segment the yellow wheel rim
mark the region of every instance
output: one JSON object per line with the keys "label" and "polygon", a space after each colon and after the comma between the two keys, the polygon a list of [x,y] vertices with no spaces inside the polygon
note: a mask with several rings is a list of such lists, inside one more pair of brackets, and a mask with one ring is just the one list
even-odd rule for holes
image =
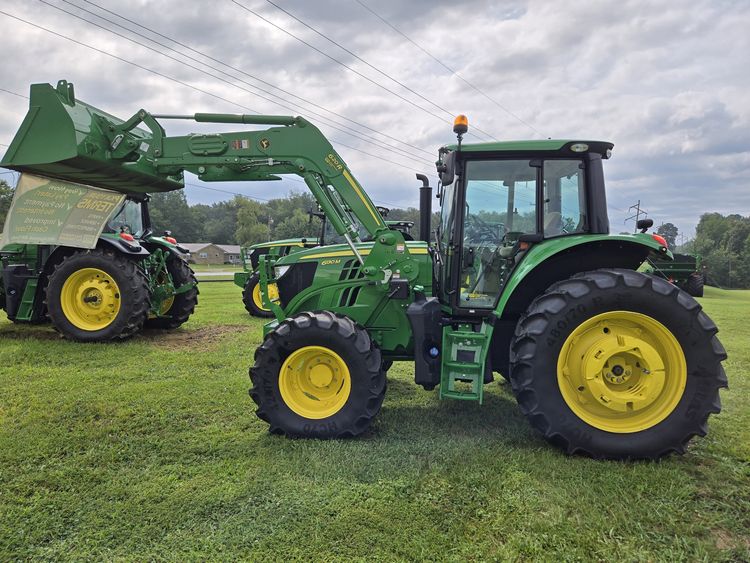
{"label": "yellow wheel rim", "polygon": [[[261,294],[260,284],[259,283],[254,286],[252,296],[254,303],[256,307],[264,311],[270,311],[270,309],[264,306]],[[270,301],[274,301],[278,300],[278,289],[275,283],[268,286],[268,296]]]}
{"label": "yellow wheel rim", "polygon": [[595,428],[614,433],[632,433],[651,428],[666,418],[678,404],[683,394],[687,379],[687,366],[682,348],[670,330],[651,317],[630,311],[612,311],[595,316],[578,326],[565,341],[560,354],[557,367],[558,384],[565,402],[578,417]]}
{"label": "yellow wheel rim", "polygon": [[60,296],[61,308],[67,320],[77,328],[88,331],[97,331],[105,328],[113,322],[119,313],[121,302],[121,295],[118,285],[111,276],[102,270],[94,268],[83,268],[70,275],[63,284]]}
{"label": "yellow wheel rim", "polygon": [[336,413],[347,403],[351,390],[351,377],[347,365],[337,353],[327,348],[319,346],[307,346],[292,352],[282,365],[279,376],[279,387],[282,398],[287,406],[298,415],[310,419],[323,419]]}

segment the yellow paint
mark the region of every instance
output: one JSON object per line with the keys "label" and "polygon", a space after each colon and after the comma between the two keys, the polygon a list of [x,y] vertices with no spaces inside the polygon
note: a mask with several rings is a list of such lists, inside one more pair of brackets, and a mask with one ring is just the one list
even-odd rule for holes
{"label": "yellow paint", "polygon": [[[253,289],[252,298],[255,305],[260,309],[264,311],[270,311],[270,308],[265,307],[262,300],[260,284],[258,282]],[[269,284],[268,287],[268,296],[270,301],[277,301],[279,297],[277,284]]]}
{"label": "yellow paint", "polygon": [[348,367],[342,358],[331,349],[320,346],[306,346],[291,353],[283,363],[279,373],[278,383],[281,396],[285,404],[296,414],[309,419],[322,419],[332,416],[343,408],[347,401],[351,392],[351,377]]}
{"label": "yellow paint", "polygon": [[272,247],[291,246],[296,246],[300,247],[304,246],[304,244],[300,242],[294,242],[290,243],[281,243],[267,244],[263,244],[262,247]]}
{"label": "yellow paint", "polygon": [[70,275],[63,284],[60,295],[60,302],[63,313],[68,321],[77,328],[88,331],[96,331],[104,329],[115,320],[119,312],[121,304],[120,290],[117,284],[111,276],[102,270],[94,268],[83,268]]}
{"label": "yellow paint", "polygon": [[365,206],[372,216],[376,223],[382,225],[383,223],[382,217],[373,210],[372,205],[368,202],[357,183],[348,171],[344,168],[343,173],[344,176],[353,188],[362,201]]}
{"label": "yellow paint", "polygon": [[649,316],[631,311],[612,311],[595,316],[579,325],[567,338],[560,352],[557,367],[558,384],[563,398],[574,414],[595,428],[614,433],[633,433],[652,428],[670,415],[682,398],[687,380],[686,360],[681,346],[669,329]]}
{"label": "yellow paint", "polygon": [[[301,259],[309,259],[328,258],[348,256],[354,256],[351,250],[343,250],[341,251],[321,253],[302,256]],[[414,255],[423,255],[428,254],[428,249],[420,247],[414,248],[407,247],[409,254]],[[368,256],[372,249],[359,249],[360,254],[363,256]]]}

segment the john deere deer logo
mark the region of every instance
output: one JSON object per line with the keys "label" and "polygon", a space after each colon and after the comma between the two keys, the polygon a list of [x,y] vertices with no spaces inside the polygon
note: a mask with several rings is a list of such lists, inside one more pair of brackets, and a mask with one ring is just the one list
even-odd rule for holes
{"label": "john deere deer logo", "polygon": [[266,138],[262,138],[259,143],[262,149],[268,149],[270,146],[270,141]]}

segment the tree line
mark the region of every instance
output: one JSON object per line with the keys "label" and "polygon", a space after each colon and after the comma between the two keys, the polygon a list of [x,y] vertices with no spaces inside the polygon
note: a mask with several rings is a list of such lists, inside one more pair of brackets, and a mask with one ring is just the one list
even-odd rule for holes
{"label": "tree line", "polygon": [[[189,205],[183,191],[153,194],[149,206],[152,223],[157,233],[169,229],[182,242],[210,242],[218,244],[233,244],[248,245],[271,240],[306,237],[315,238],[320,235],[321,223],[317,217],[310,215],[310,211],[318,211],[317,203],[311,194],[303,192],[291,192],[285,197],[262,202],[239,196],[227,201],[219,202],[210,205],[202,204]],[[388,220],[413,222],[412,236],[419,238],[419,209],[410,207],[405,209],[390,209],[387,216]],[[433,227],[437,225],[438,213],[433,215]]]}
{"label": "tree line", "polygon": [[706,269],[708,284],[726,288],[750,288],[750,216],[744,217],[738,214],[723,215],[719,213],[707,213],[702,215],[696,229],[696,234],[695,238],[682,247],[681,251],[695,254],[700,257],[701,263]]}
{"label": "tree line", "polygon": [[[205,242],[248,245],[271,240],[319,236],[321,224],[317,217],[310,217],[309,211],[318,209],[312,194],[291,192],[288,196],[261,202],[238,196],[230,200],[209,204],[188,205],[184,190],[153,194],[150,205],[151,219],[157,234],[169,229],[181,242]],[[677,245],[679,230],[673,223],[663,223],[655,231],[666,238],[671,249],[678,252],[700,256],[701,263],[705,268],[709,284],[730,288],[750,288],[750,218],[737,214],[706,213],[701,216],[694,238],[681,246]],[[417,208],[390,209],[388,220],[414,221],[413,236],[419,238],[419,212]],[[0,229],[3,224],[12,199],[13,189],[6,181],[0,179]],[[438,215],[434,213],[432,229],[436,224]]]}

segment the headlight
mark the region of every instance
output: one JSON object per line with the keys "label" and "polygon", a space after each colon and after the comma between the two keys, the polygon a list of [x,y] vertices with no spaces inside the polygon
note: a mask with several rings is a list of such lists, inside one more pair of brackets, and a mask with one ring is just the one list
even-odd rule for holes
{"label": "headlight", "polygon": [[274,269],[275,279],[279,279],[284,276],[289,269],[290,269],[291,265],[283,265],[281,266],[276,266]]}

